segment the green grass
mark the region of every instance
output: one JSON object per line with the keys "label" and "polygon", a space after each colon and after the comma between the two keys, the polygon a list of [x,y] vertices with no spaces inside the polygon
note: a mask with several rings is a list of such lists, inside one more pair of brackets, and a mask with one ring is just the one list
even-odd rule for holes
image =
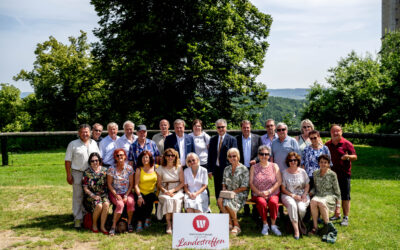
{"label": "green grass", "polygon": [[[0,248],[89,248],[112,249],[128,248],[133,249],[170,249],[172,240],[171,236],[164,234],[165,224],[154,219],[151,229],[140,234],[126,234],[109,237],[99,234],[94,234],[87,231],[74,231],[71,210],[72,188],[66,183],[64,165],[64,151],[53,151],[51,152],[34,152],[19,154],[10,154],[10,166],[0,168]],[[400,249],[400,232],[399,228],[400,220],[400,150],[388,148],[363,146],[356,146],[358,160],[353,165],[352,188],[352,202],[349,227],[344,228],[336,224],[339,230],[338,241],[333,245],[321,242],[319,237],[305,237],[296,242],[289,233],[281,237],[271,236],[263,237],[252,219],[248,217],[241,217],[240,222],[243,232],[240,236],[230,239],[230,246],[234,249],[269,249],[304,248],[308,249],[319,248],[386,249]],[[213,197],[212,202],[212,208],[214,212],[218,211]],[[210,184],[211,193],[214,189]],[[284,226],[281,220],[281,230]]]}

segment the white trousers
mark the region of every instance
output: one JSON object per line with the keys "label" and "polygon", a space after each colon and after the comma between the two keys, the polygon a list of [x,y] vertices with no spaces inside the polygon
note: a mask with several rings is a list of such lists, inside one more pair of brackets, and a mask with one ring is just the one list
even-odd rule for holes
{"label": "white trousers", "polygon": [[307,198],[307,202],[297,201],[293,198],[287,195],[283,194],[282,193],[281,199],[283,204],[284,204],[288,211],[289,217],[292,222],[298,222],[299,218],[299,214],[300,215],[301,219],[305,216],[307,208],[310,203],[310,199],[308,195]]}

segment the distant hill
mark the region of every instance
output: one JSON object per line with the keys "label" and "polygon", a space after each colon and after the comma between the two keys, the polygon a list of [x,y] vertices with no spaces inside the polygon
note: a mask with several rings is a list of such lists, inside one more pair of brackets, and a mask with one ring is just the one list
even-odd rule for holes
{"label": "distant hill", "polygon": [[295,88],[293,89],[287,88],[283,89],[267,89],[268,93],[269,91],[269,96],[278,97],[288,98],[291,99],[302,100],[306,99],[306,95],[307,95],[310,89],[306,88]]}
{"label": "distant hill", "polygon": [[21,99],[24,98],[29,95],[33,93],[34,92],[21,92],[20,97]]}

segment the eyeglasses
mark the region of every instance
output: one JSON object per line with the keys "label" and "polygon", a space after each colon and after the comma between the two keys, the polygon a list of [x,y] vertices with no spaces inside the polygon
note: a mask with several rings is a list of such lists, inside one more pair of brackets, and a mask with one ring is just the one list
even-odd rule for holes
{"label": "eyeglasses", "polygon": [[289,159],[288,162],[297,162],[299,160],[295,159]]}
{"label": "eyeglasses", "polygon": [[226,127],[227,126],[217,126],[217,129],[222,129]]}
{"label": "eyeglasses", "polygon": [[193,163],[197,161],[194,159],[190,159],[192,160],[188,160],[188,163]]}
{"label": "eyeglasses", "polygon": [[102,132],[102,130],[96,129],[93,131],[98,132]]}
{"label": "eyeglasses", "polygon": [[277,132],[286,131],[286,128],[281,128],[283,129],[277,129]]}
{"label": "eyeglasses", "polygon": [[166,154],[165,157],[173,157],[174,159],[175,155],[171,154]]}
{"label": "eyeglasses", "polygon": [[304,129],[309,128],[311,128],[311,126],[303,126]]}
{"label": "eyeglasses", "polygon": [[90,162],[92,163],[99,162],[99,160],[91,160]]}
{"label": "eyeglasses", "polygon": [[309,136],[310,140],[315,140],[319,137],[310,137]]}
{"label": "eyeglasses", "polygon": [[118,154],[117,157],[122,157],[126,155],[123,154]]}
{"label": "eyeglasses", "polygon": [[238,156],[236,155],[228,155],[228,158],[236,158]]}
{"label": "eyeglasses", "polygon": [[266,125],[267,128],[272,127],[274,127],[274,125]]}
{"label": "eyeglasses", "polygon": [[260,156],[269,156],[271,154],[267,153],[259,153]]}

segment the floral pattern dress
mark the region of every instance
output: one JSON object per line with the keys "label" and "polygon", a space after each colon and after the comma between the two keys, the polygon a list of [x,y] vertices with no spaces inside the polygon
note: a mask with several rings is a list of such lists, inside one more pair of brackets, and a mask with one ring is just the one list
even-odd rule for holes
{"label": "floral pattern dress", "polygon": [[[243,187],[249,187],[249,173],[248,168],[243,165],[244,164],[239,164],[236,168],[234,174],[232,174],[232,166],[230,165],[224,169],[223,178],[222,184],[225,184],[228,191],[232,191],[238,188]],[[244,205],[247,199],[248,195],[248,190],[241,192],[236,194],[233,199],[223,199],[223,206],[227,206],[233,210],[237,213]]]}
{"label": "floral pattern dress", "polygon": [[87,188],[94,194],[101,197],[101,200],[96,200],[91,197],[85,193],[83,203],[84,206],[87,211],[92,213],[97,205],[106,202],[110,202],[108,198],[107,189],[107,170],[105,167],[101,167],[99,172],[97,174],[90,166],[83,174],[82,182],[82,186]]}
{"label": "floral pattern dress", "polygon": [[329,169],[324,176],[320,176],[320,170],[316,170],[313,174],[314,178],[314,186],[310,193],[314,194],[312,200],[323,203],[324,203],[332,213],[336,207],[336,203],[341,200],[341,194],[338,182],[336,173]]}
{"label": "floral pattern dress", "polygon": [[311,145],[309,145],[304,149],[301,160],[301,165],[304,165],[306,171],[309,177],[313,177],[313,172],[319,169],[318,158],[321,154],[328,154],[330,159],[330,152],[327,146],[323,145],[323,147],[319,149],[313,149]]}

